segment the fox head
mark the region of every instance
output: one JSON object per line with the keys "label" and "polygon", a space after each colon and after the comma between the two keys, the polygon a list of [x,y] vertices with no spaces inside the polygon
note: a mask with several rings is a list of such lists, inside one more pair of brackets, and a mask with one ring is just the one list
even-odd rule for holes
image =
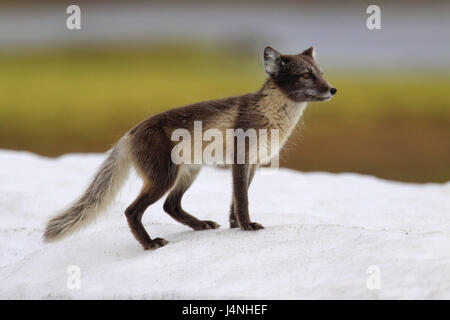
{"label": "fox head", "polygon": [[282,55],[277,51],[269,46],[264,49],[264,60],[265,70],[268,75],[283,92],[292,100],[296,102],[304,102],[325,101],[330,99],[338,91],[333,87],[323,78],[322,73],[316,61],[314,47],[310,47],[301,53],[296,55]]}

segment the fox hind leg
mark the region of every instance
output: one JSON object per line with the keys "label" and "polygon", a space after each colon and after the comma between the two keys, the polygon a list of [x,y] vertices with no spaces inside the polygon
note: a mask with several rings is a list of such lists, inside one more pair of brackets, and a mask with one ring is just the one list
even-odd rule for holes
{"label": "fox hind leg", "polygon": [[126,209],[125,214],[131,231],[138,242],[147,250],[153,250],[165,245],[169,242],[161,238],[151,239],[144,227],[142,223],[142,217],[146,209],[161,198],[174,184],[179,173],[179,166],[177,166],[170,161],[170,157],[161,157],[152,161],[143,161],[147,158],[144,156],[135,158],[134,164],[138,172],[144,180],[144,185],[139,195],[133,203]]}
{"label": "fox hind leg", "polygon": [[131,231],[134,236],[138,242],[142,245],[145,250],[153,250],[163,246],[169,242],[167,240],[160,238],[151,239],[149,235],[146,231],[142,223],[142,217],[146,209],[152,204],[162,197],[162,195],[166,192],[153,186],[144,186],[140,194],[132,204],[126,209],[125,214]]}
{"label": "fox hind leg", "polygon": [[219,225],[212,221],[204,220],[200,220],[186,212],[181,205],[181,200],[184,194],[192,184],[196,178],[202,166],[192,165],[183,165],[181,168],[175,184],[164,203],[164,209],[171,217],[177,221],[190,227],[195,230],[215,229],[219,227]]}

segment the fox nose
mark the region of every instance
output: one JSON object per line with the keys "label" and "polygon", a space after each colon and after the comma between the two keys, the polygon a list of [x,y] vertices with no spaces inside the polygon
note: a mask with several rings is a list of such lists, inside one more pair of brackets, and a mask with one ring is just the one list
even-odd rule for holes
{"label": "fox nose", "polygon": [[331,88],[330,91],[331,94],[334,95],[336,94],[337,90],[336,88]]}

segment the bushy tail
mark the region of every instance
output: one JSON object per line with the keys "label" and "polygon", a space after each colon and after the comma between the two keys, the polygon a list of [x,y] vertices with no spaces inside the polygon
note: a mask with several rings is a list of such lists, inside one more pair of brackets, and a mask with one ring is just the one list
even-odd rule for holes
{"label": "bushy tail", "polygon": [[130,164],[126,135],[111,149],[108,157],[102,164],[92,181],[83,195],[68,208],[50,220],[47,224],[44,239],[51,241],[58,240],[76,231],[85,225],[89,223],[111,203],[128,175]]}

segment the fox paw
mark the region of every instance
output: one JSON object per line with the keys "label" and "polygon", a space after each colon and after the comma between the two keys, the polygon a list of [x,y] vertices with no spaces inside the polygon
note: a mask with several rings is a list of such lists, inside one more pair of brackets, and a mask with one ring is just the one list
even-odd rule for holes
{"label": "fox paw", "polygon": [[264,229],[264,228],[261,224],[254,222],[252,222],[246,225],[241,227],[242,230],[246,231],[250,231]]}
{"label": "fox paw", "polygon": [[154,250],[164,246],[169,243],[168,242],[168,241],[162,238],[155,238],[149,243],[144,246],[144,249],[147,250]]}
{"label": "fox paw", "polygon": [[205,220],[204,221],[200,221],[200,223],[193,228],[196,230],[201,230],[216,229],[220,227],[220,225],[213,221]]}

